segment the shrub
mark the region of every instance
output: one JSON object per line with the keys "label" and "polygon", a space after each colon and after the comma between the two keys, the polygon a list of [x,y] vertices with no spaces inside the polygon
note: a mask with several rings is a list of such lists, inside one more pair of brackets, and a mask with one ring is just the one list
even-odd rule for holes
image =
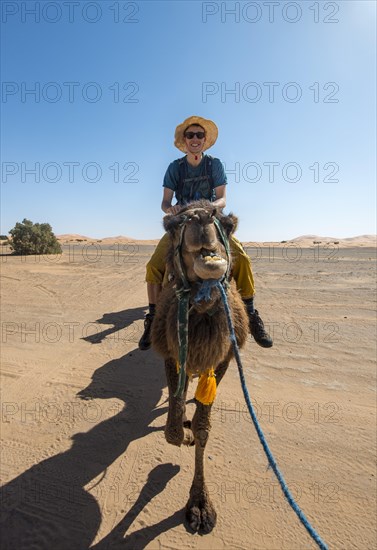
{"label": "shrub", "polygon": [[12,238],[11,247],[16,254],[28,255],[33,254],[58,254],[62,253],[62,249],[53,232],[51,226],[47,223],[34,223],[29,220],[24,219],[22,223],[17,222],[14,228],[9,231]]}

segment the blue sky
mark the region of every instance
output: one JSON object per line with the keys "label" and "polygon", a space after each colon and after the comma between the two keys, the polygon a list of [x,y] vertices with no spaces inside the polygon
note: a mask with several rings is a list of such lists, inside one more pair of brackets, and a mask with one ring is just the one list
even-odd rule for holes
{"label": "blue sky", "polygon": [[209,153],[221,159],[228,174],[227,211],[232,210],[240,219],[238,236],[241,240],[262,241],[283,240],[306,234],[346,237],[376,232],[375,202],[376,184],[376,108],[375,51],[376,5],[375,1],[299,2],[204,2],[198,1],[76,2],[2,1],[2,181],[1,233],[5,233],[23,218],[50,223],[56,234],[77,233],[95,237],[125,235],[142,239],[162,236],[162,180],[169,162],[182,155],[173,145],[175,126],[193,113],[216,121],[220,137]]}

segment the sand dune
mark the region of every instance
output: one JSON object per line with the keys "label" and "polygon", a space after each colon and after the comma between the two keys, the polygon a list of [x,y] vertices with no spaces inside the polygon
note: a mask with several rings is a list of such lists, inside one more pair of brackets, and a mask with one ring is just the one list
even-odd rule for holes
{"label": "sand dune", "polygon": [[[266,242],[262,242],[248,241],[243,243],[249,247],[254,244],[260,246],[267,246],[271,245],[282,246],[288,243],[294,243],[299,246],[304,247],[310,247],[319,244],[335,244],[341,247],[350,247],[354,246],[367,247],[372,247],[377,245],[377,235],[364,235],[347,238],[323,237],[316,235],[304,235],[286,241]],[[113,237],[105,237],[98,239],[76,234],[65,234],[56,236],[61,243],[78,241],[95,242],[109,244],[113,244],[117,242],[122,243],[132,243],[140,245],[154,245],[158,243],[160,239],[146,239],[148,240],[136,239],[121,235]]]}
{"label": "sand dune", "polygon": [[83,235],[75,234],[64,234],[60,235],[56,235],[57,239],[61,241],[66,241],[64,240],[71,241],[79,239],[84,241],[91,240],[95,240],[91,238]]}
{"label": "sand dune", "polygon": [[129,243],[150,245],[151,244],[157,244],[160,239],[147,239],[149,240],[133,239],[133,238],[121,235],[112,237],[96,238],[89,237],[75,234],[64,234],[62,235],[57,235],[57,239],[62,243],[76,242],[80,241],[102,243],[110,245],[116,243],[123,243],[125,244]]}
{"label": "sand dune", "polygon": [[353,246],[371,247],[376,246],[377,242],[377,235],[364,235],[346,238],[326,237],[315,235],[306,235],[297,237],[286,242],[292,243],[296,243],[303,246],[310,245],[326,243],[327,244],[336,244],[340,246],[340,247]]}
{"label": "sand dune", "polygon": [[305,248],[315,247],[320,244],[325,245],[335,245],[340,248],[351,247],[375,247],[377,244],[377,235],[364,235],[347,238],[325,237],[314,235],[304,235],[292,239],[272,242],[248,242],[243,244],[250,246],[254,244],[260,246],[269,246],[273,245],[281,247],[288,246],[293,244]]}

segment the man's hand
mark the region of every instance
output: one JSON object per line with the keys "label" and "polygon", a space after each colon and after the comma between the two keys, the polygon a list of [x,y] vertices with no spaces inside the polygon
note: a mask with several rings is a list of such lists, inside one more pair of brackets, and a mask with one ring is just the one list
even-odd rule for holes
{"label": "man's hand", "polygon": [[181,209],[180,205],[176,205],[172,206],[172,201],[174,193],[174,191],[168,188],[164,188],[163,194],[163,198],[161,206],[161,208],[165,214],[171,214],[175,215],[178,214]]}
{"label": "man's hand", "polygon": [[176,205],[169,207],[166,211],[167,214],[177,215],[181,210],[183,208],[179,205]]}

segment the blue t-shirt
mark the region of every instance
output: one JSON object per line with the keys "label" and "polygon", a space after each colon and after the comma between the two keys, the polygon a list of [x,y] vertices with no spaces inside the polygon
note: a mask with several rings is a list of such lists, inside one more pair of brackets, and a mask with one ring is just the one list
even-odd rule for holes
{"label": "blue t-shirt", "polygon": [[[180,174],[179,162],[178,158],[169,165],[164,177],[163,186],[172,190],[176,191],[178,187]],[[212,162],[211,164],[213,188],[227,184],[227,178],[222,164],[220,159],[212,157]],[[187,161],[187,157],[183,157],[186,164],[186,173],[188,178],[193,178],[203,176],[205,175],[205,161],[204,159],[206,155],[203,155],[203,158],[198,166],[192,166]]]}

